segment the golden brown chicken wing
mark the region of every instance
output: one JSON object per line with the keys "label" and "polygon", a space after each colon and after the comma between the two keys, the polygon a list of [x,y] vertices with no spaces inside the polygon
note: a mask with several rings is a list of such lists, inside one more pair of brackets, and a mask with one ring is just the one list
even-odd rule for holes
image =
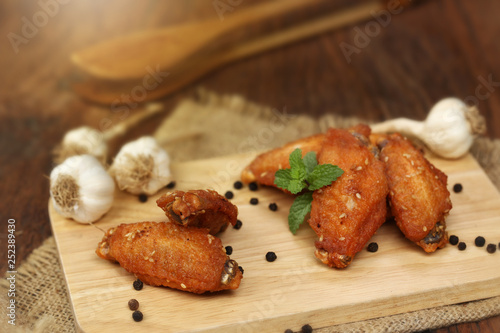
{"label": "golden brown chicken wing", "polygon": [[186,192],[182,191],[174,191],[163,195],[156,201],[158,206],[163,209],[170,220],[180,224],[210,229],[210,234],[214,235],[225,230],[229,224],[235,225],[237,221],[238,208],[214,190],[191,190]]}
{"label": "golden brown chicken wing", "polygon": [[360,133],[354,134],[346,130],[336,129],[329,129],[318,156],[318,164],[330,163],[337,165],[344,171],[343,175],[330,185],[318,190],[313,193],[313,199],[309,223],[319,237],[315,244],[317,249],[314,254],[324,263],[331,267],[344,268],[350,264],[356,253],[362,250],[365,244],[385,221],[387,212],[386,198],[388,193],[388,188],[383,165],[374,155],[367,146],[368,139]]}
{"label": "golden brown chicken wing", "polygon": [[[290,168],[289,161],[289,155],[297,148],[301,149],[303,156],[309,152],[313,151],[317,153],[320,151],[323,141],[325,138],[325,134],[321,133],[291,142],[283,146],[261,154],[254,159],[242,172],[241,178],[244,183],[256,182],[263,185],[271,186],[275,186],[274,181],[274,174],[280,169]],[[371,131],[367,125],[361,124],[353,127],[348,130],[356,136],[365,140],[365,144],[369,144],[367,138]]]}
{"label": "golden brown chicken wing", "polygon": [[420,150],[416,149],[411,143],[399,134],[394,134],[386,137],[380,136],[376,139],[381,150],[380,159],[384,163],[390,191],[389,196],[392,214],[398,226],[406,237],[421,247],[427,252],[433,252],[438,248],[445,246],[448,241],[445,219],[452,207],[449,191],[447,189],[447,176],[428,161]]}
{"label": "golden brown chicken wing", "polygon": [[207,229],[188,227],[167,222],[141,222],[130,224],[122,224],[107,231],[97,248],[96,253],[100,258],[118,262],[125,270],[136,275],[141,281],[154,286],[164,286],[195,293],[213,292],[228,289],[237,289],[242,278],[242,274],[236,262],[227,256],[219,238],[210,235]]}

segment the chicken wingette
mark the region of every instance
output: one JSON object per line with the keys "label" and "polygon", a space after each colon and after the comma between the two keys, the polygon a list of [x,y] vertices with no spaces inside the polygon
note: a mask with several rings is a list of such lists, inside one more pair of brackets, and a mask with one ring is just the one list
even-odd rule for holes
{"label": "chicken wingette", "polygon": [[96,252],[99,257],[118,263],[127,271],[133,274],[143,282],[155,286],[164,286],[194,293],[213,292],[228,289],[237,289],[243,276],[237,263],[229,258],[223,247],[220,239],[209,234],[207,229],[188,227],[168,222],[138,222],[140,223],[122,224],[107,231],[98,246]]}
{"label": "chicken wingette", "polygon": [[369,148],[368,139],[364,135],[352,133],[346,130],[338,129],[329,129],[318,155],[318,164],[328,163],[337,165],[344,171],[343,175],[330,185],[314,191],[309,224],[318,236],[319,240],[315,242],[316,249],[315,256],[330,267],[345,268],[351,263],[356,253],[362,250],[367,242],[386,220],[387,210],[386,200],[388,192],[388,188],[383,165],[375,156]]}

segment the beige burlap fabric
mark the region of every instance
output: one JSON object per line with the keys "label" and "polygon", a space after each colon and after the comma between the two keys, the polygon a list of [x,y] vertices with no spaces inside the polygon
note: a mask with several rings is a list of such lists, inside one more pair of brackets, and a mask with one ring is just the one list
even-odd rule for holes
{"label": "beige burlap fabric", "polygon": [[[322,131],[329,127],[345,127],[358,123],[360,119],[344,118],[332,114],[316,119],[307,116],[291,114],[284,106],[278,106],[274,109],[260,106],[249,102],[240,96],[220,96],[201,89],[193,99],[183,101],[159,127],[154,136],[169,152],[174,161],[181,161],[206,158],[263,149],[278,146],[293,139]],[[16,280],[17,297],[16,327],[8,326],[5,330],[16,332],[75,332],[75,323],[54,239],[50,237],[24,261],[18,269]],[[452,324],[479,320],[500,314],[500,296],[488,299],[456,305],[447,306],[358,322],[317,329],[316,332],[413,332],[447,326]],[[486,138],[478,138],[472,149],[472,153],[498,188],[500,187],[500,140],[490,140]],[[0,315],[3,321],[0,327],[0,331],[4,332],[6,314],[8,282],[5,278],[0,281]]]}

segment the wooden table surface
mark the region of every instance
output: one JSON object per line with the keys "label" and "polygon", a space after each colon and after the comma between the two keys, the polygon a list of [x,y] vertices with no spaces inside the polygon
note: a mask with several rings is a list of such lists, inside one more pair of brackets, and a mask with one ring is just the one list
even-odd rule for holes
{"label": "wooden table surface", "polygon": [[[222,94],[240,94],[253,101],[281,109],[285,106],[290,113],[320,115],[330,112],[342,115],[357,116],[376,121],[401,116],[422,120],[434,102],[444,97],[455,96],[471,103],[476,103],[488,122],[488,136],[500,139],[500,44],[497,39],[500,34],[500,2],[493,0],[437,0],[428,1],[390,17],[390,22],[376,29],[365,42],[356,44],[356,36],[367,28],[377,26],[375,18],[231,64],[204,77],[195,83],[161,100],[165,107],[165,112],[150,119],[123,137],[123,141],[153,131],[158,122],[182,99],[191,96],[199,85]],[[205,18],[219,17],[212,0],[142,0],[77,1],[65,0],[5,0],[0,3],[0,66],[1,70],[0,93],[0,171],[3,195],[0,204],[4,230],[0,231],[1,243],[6,244],[7,219],[16,219],[16,257],[18,264],[51,235],[47,206],[49,196],[47,176],[53,166],[50,152],[68,129],[84,125],[99,128],[104,118],[118,124],[122,119],[109,106],[95,105],[81,99],[71,90],[72,70],[69,55],[73,52],[107,39],[136,31]],[[436,330],[431,332],[499,332],[500,316],[478,322],[462,324]],[[217,0],[231,9],[223,14],[228,15],[260,1],[240,0]],[[6,272],[7,246],[0,247],[0,273]],[[348,44],[357,49],[347,57],[340,46]]]}

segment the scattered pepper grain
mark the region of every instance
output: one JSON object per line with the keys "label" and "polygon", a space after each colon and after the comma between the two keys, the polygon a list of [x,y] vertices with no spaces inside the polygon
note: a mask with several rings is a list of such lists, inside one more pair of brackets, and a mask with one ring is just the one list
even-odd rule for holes
{"label": "scattered pepper grain", "polygon": [[168,183],[165,187],[168,189],[172,189],[176,186],[176,182],[174,181],[172,181]]}
{"label": "scattered pepper grain", "polygon": [[377,252],[378,250],[378,244],[376,242],[372,242],[367,246],[367,250],[370,252]]}
{"label": "scattered pepper grain", "polygon": [[133,284],[134,289],[139,291],[140,290],[143,288],[143,282],[140,280],[138,279],[134,281]]}
{"label": "scattered pepper grain", "polygon": [[236,223],[233,227],[234,229],[239,230],[242,226],[242,221],[238,219]]}
{"label": "scattered pepper grain", "polygon": [[266,255],[266,260],[269,262],[274,262],[277,258],[276,254],[273,252],[267,252]]}
{"label": "scattered pepper grain", "polygon": [[270,204],[269,205],[269,209],[272,211],[277,211],[278,207],[276,203],[272,203]]}
{"label": "scattered pepper grain", "polygon": [[301,332],[304,333],[312,333],[313,331],[312,327],[308,324],[307,324],[303,326],[302,325]]}
{"label": "scattered pepper grain", "polygon": [[496,252],[496,245],[491,243],[489,244],[488,244],[486,249],[488,253],[492,254]]}
{"label": "scattered pepper grain", "polygon": [[234,195],[232,191],[228,191],[225,193],[225,197],[228,199],[233,199]]}
{"label": "scattered pepper grain", "polygon": [[258,190],[258,186],[256,182],[251,182],[249,185],[249,189],[252,191],[256,191]]}
{"label": "scattered pepper grain", "polygon": [[458,248],[460,251],[464,251],[466,248],[466,243],[462,242],[459,242],[458,244]]}
{"label": "scattered pepper grain", "polygon": [[143,203],[147,201],[148,200],[148,196],[145,194],[140,194],[138,197],[139,201]]}
{"label": "scattered pepper grain", "polygon": [[459,241],[459,240],[458,236],[454,235],[451,235],[449,238],[449,243],[452,245],[457,245]]}
{"label": "scattered pepper grain", "polygon": [[231,255],[233,251],[233,250],[232,246],[226,246],[225,249],[227,255]]}
{"label": "scattered pepper grain", "polygon": [[130,299],[128,302],[128,306],[130,310],[134,311],[138,309],[139,307],[139,302],[135,299]]}
{"label": "scattered pepper grain", "polygon": [[286,333],[292,333],[294,332],[290,329],[287,329],[283,332]]}
{"label": "scattered pepper grain", "polygon": [[453,186],[453,190],[455,193],[459,193],[462,192],[463,188],[463,186],[459,183],[458,183]]}
{"label": "scattered pepper grain", "polygon": [[132,316],[134,321],[139,322],[143,320],[143,315],[141,311],[136,310],[136,311],[133,312]]}
{"label": "scattered pepper grain", "polygon": [[255,205],[257,205],[259,202],[258,198],[251,198],[250,200],[250,204]]}
{"label": "scattered pepper grain", "polygon": [[233,186],[234,188],[239,190],[240,189],[243,187],[243,183],[241,181],[237,181],[235,182],[234,182]]}
{"label": "scattered pepper grain", "polygon": [[475,245],[478,247],[483,247],[485,244],[485,238],[481,236],[479,236],[475,238]]}

